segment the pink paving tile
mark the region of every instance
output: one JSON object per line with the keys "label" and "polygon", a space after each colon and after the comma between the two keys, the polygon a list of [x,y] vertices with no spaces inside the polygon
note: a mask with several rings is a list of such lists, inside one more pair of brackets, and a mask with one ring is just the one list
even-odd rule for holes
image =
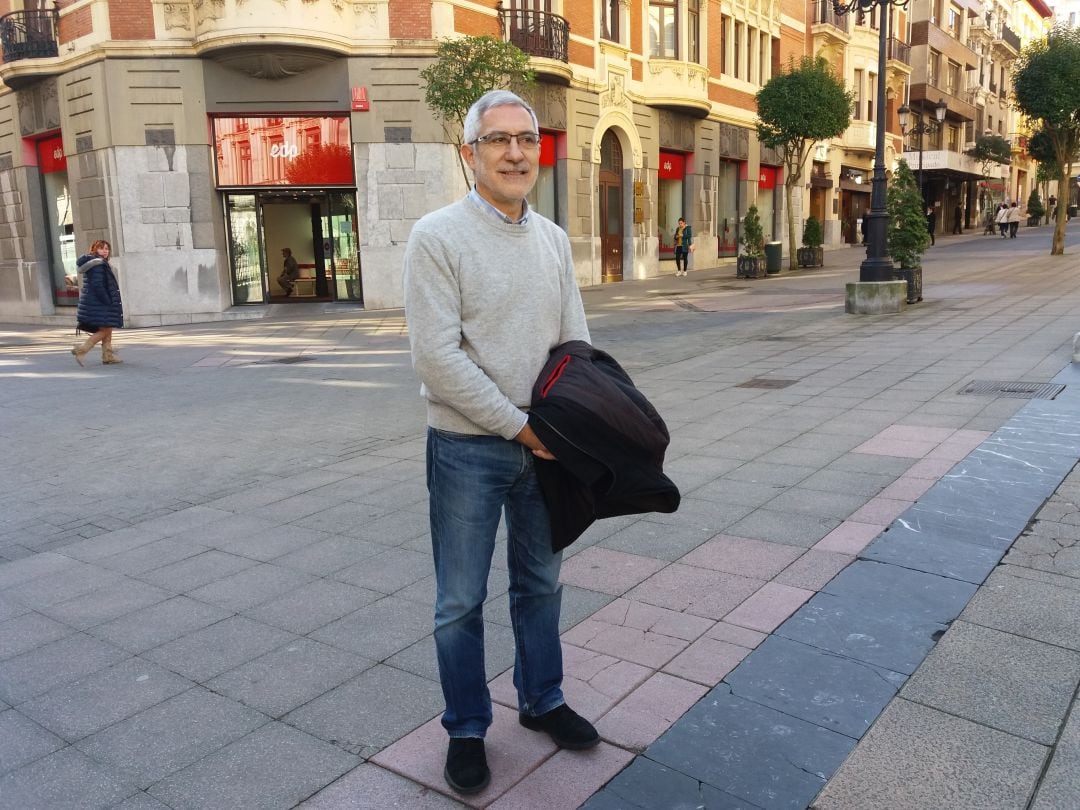
{"label": "pink paving tile", "polygon": [[[653,674],[653,669],[606,655],[564,643],[562,647],[564,670],[563,690],[566,702],[580,714],[591,721],[595,721],[619,701]],[[517,698],[512,668],[491,681],[489,685],[493,700],[517,711]]]}
{"label": "pink paving tile", "polygon": [[734,644],[751,650],[755,648],[766,638],[767,634],[722,621],[717,623],[705,633],[705,637]]}
{"label": "pink paving tile", "polygon": [[444,781],[443,774],[447,744],[447,736],[438,716],[391,745],[370,760],[374,763],[445,794],[449,795],[471,807],[485,807],[535,769],[558,749],[547,735],[527,730],[520,726],[516,712],[497,704],[493,704],[494,721],[487,734],[486,754],[492,773],[491,785],[479,793],[466,797],[455,794]]}
{"label": "pink paving tile", "polygon": [[562,635],[565,642],[655,669],[660,668],[713,625],[711,620],[625,599],[616,600]]}
{"label": "pink paving tile", "polygon": [[957,433],[956,429],[910,425],[891,425],[878,433],[874,438],[882,438],[890,440],[910,441],[928,443],[940,443],[949,439]]}
{"label": "pink paving tile", "polygon": [[663,672],[701,684],[711,688],[721,681],[751,650],[735,644],[704,637],[694,642],[685,650],[664,666]]}
{"label": "pink paving tile", "polygon": [[876,537],[882,532],[887,524],[865,523],[847,519],[815,544],[812,548],[822,551],[829,551],[852,555],[858,554]]}
{"label": "pink paving tile", "polygon": [[956,462],[945,459],[937,458],[925,458],[921,461],[917,461],[909,467],[907,472],[903,474],[907,478],[928,478],[935,481],[956,466]]}
{"label": "pink paving tile", "polygon": [[708,691],[708,687],[663,673],[657,673],[615,707],[598,722],[597,728],[603,738],[617,745],[639,753],[654,741],[702,697]]}
{"label": "pink paving tile", "polygon": [[786,619],[808,599],[814,595],[814,591],[773,583],[768,583],[724,618],[726,622],[741,625],[763,632],[770,633]]}
{"label": "pink paving tile", "polygon": [[851,452],[869,454],[882,455],[896,457],[921,459],[928,455],[937,446],[938,442],[925,442],[874,437],[853,449]]}
{"label": "pink paving tile", "polygon": [[686,565],[711,569],[767,581],[788,565],[802,553],[802,549],[768,541],[723,535],[718,535],[683,557],[679,562]]}
{"label": "pink paving tile", "polygon": [[564,583],[591,590],[618,596],[666,566],[668,562],[642,556],[593,546],[575,555],[563,563],[560,578]]}
{"label": "pink paving tile", "polygon": [[643,582],[627,594],[628,598],[676,611],[718,620],[760,587],[764,581],[676,563],[670,565]]}
{"label": "pink paving tile", "polygon": [[932,451],[927,457],[931,459],[948,460],[954,462],[963,460],[974,448],[968,442],[956,442],[948,441],[940,445]]}
{"label": "pink paving tile", "polygon": [[560,751],[517,784],[490,806],[492,810],[575,810],[628,764],[634,757],[633,753],[602,742],[597,747],[586,751]]}
{"label": "pink paving tile", "polygon": [[366,763],[357,767],[298,806],[296,810],[369,810],[373,808],[407,808],[411,810],[453,810],[461,807],[458,803],[417,783],[370,763]]}
{"label": "pink paving tile", "polygon": [[836,552],[811,549],[775,578],[773,582],[814,591],[819,591],[838,573],[854,560],[856,556]]}
{"label": "pink paving tile", "polygon": [[849,516],[848,520],[856,522],[883,525],[888,525],[911,506],[913,502],[906,500],[899,500],[877,496],[869,501],[853,514]]}
{"label": "pink paving tile", "polygon": [[936,482],[932,479],[923,478],[905,475],[895,481],[879,493],[879,497],[908,501],[915,501],[924,494]]}

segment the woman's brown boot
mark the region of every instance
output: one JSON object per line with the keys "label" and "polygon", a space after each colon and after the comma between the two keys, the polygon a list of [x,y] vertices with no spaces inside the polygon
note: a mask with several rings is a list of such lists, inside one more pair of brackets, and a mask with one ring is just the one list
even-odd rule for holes
{"label": "woman's brown boot", "polygon": [[107,342],[103,341],[102,346],[102,364],[119,364],[123,362],[113,350],[111,340]]}
{"label": "woman's brown boot", "polygon": [[84,366],[83,359],[93,346],[92,338],[88,338],[87,340],[81,343],[76,343],[72,348],[71,352],[80,366]]}

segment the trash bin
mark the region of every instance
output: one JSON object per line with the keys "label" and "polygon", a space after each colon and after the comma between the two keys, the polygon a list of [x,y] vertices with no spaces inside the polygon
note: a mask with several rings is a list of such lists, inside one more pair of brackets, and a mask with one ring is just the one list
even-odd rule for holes
{"label": "trash bin", "polygon": [[1069,205],[1067,209],[1067,215],[1069,219],[1076,217],[1078,212],[1078,205]]}
{"label": "trash bin", "polygon": [[778,241],[774,241],[765,243],[766,269],[767,274],[775,274],[781,272],[782,260],[782,242]]}

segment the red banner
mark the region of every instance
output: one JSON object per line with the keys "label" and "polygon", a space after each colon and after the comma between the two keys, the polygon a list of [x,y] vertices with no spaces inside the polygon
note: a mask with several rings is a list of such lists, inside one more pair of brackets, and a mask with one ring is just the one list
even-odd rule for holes
{"label": "red banner", "polygon": [[64,153],[62,139],[60,134],[37,141],[38,159],[39,168],[42,174],[66,171],[66,157]]}
{"label": "red banner", "polygon": [[301,186],[354,185],[354,174],[348,116],[296,116],[292,117],[272,117],[214,118],[213,123],[218,186]]}
{"label": "red banner", "polygon": [[556,166],[556,140],[559,134],[549,131],[542,131],[541,136],[539,162],[539,166]]}
{"label": "red banner", "polygon": [[761,166],[759,169],[759,177],[758,184],[759,190],[770,190],[775,188],[777,179],[777,169],[773,167]]}
{"label": "red banner", "polygon": [[658,179],[683,179],[685,175],[685,157],[683,154],[661,151],[659,155],[659,164]]}

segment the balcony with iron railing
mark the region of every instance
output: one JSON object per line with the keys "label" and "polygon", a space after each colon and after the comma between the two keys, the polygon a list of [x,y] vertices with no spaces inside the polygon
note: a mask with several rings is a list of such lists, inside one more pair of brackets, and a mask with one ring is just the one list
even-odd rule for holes
{"label": "balcony with iron railing", "polygon": [[2,47],[2,62],[7,63],[25,59],[38,59],[58,56],[58,44],[57,37],[59,11],[54,10],[23,10],[10,12],[0,17],[0,47]]}
{"label": "balcony with iron railing", "polygon": [[830,44],[841,46],[845,45],[849,42],[851,34],[851,22],[850,15],[838,15],[830,0],[815,0],[812,15],[812,35],[825,44]]}
{"label": "balcony with iron railing", "polygon": [[894,37],[889,37],[887,44],[887,59],[891,61],[897,61],[909,66],[911,65],[911,46]]}
{"label": "balcony with iron railing", "polygon": [[505,39],[534,59],[531,66],[539,78],[568,83],[573,76],[569,66],[569,22],[559,15],[539,10],[519,8],[506,9],[501,2],[496,6],[500,25]]}
{"label": "balcony with iron railing", "polygon": [[999,31],[995,32],[993,43],[994,48],[999,49],[1005,56],[1015,56],[1019,54],[1021,47],[1020,37],[1006,25],[1002,24]]}

